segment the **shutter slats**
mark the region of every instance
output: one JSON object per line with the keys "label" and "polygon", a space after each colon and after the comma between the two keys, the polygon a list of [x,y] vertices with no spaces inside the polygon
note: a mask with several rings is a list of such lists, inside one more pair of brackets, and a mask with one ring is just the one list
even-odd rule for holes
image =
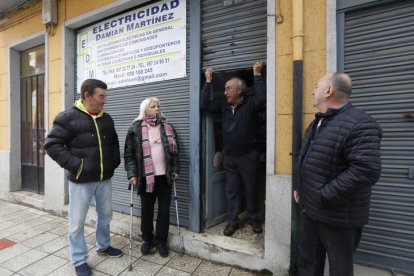
{"label": "shutter slats", "polygon": [[265,0],[245,1],[242,3],[228,6],[224,6],[223,0],[207,0],[202,2],[202,60],[203,68],[213,65],[215,70],[227,70],[245,68],[251,68],[255,61],[259,59],[266,60],[266,44],[262,41],[266,41],[267,33],[266,21],[262,19],[267,15],[267,4]]}
{"label": "shutter slats", "polygon": [[414,179],[409,177],[410,171],[414,166],[414,81],[413,77],[414,69],[414,5],[413,1],[400,1],[395,3],[351,12],[345,14],[344,60],[344,71],[351,75],[353,82],[353,94],[350,101],[356,106],[365,110],[379,122],[384,131],[381,147],[382,171],[380,180],[373,188],[370,209],[370,219],[365,228],[356,256],[357,262],[388,268],[403,272],[414,272]]}

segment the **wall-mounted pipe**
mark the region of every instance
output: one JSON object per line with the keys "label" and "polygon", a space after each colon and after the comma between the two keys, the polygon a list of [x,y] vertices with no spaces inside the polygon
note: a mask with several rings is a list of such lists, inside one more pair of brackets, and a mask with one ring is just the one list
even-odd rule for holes
{"label": "wall-mounted pipe", "polygon": [[[303,0],[293,0],[292,4],[293,14],[293,94],[292,145],[292,188],[297,187],[300,181],[298,163],[298,158],[301,145],[302,135],[302,119],[303,85],[303,42],[304,38],[303,29]],[[290,275],[297,275],[297,266],[299,237],[300,225],[300,212],[296,203],[292,199],[292,219],[291,252],[291,264]]]}

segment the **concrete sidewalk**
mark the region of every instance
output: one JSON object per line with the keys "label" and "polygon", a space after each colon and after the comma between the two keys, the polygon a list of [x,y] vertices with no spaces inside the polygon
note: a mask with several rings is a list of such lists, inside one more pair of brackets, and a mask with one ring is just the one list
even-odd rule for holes
{"label": "concrete sidewalk", "polygon": [[[0,200],[0,275],[53,275],[60,276],[75,275],[74,267],[70,264],[67,236],[67,219],[52,215],[37,209]],[[124,235],[112,234],[112,245],[123,250],[125,254],[122,258],[110,258],[98,256],[95,251],[95,245],[94,228],[86,225],[85,230],[87,244],[90,249],[88,263],[93,269],[93,275],[182,275],[219,276],[270,275],[244,270],[233,266],[213,262],[186,254],[182,256],[171,250],[168,258],[161,258],[156,250],[151,254],[143,257],[140,251],[140,242],[134,240],[133,251],[133,272],[128,272],[129,257],[129,239]],[[207,247],[211,250],[223,250],[230,254],[229,248],[235,245],[223,245],[224,249],[213,248],[206,240],[211,240],[213,236],[207,233],[198,234],[183,230],[184,240],[189,252],[197,252],[202,256],[203,247]],[[355,265],[355,276],[391,276],[392,274],[388,272],[371,268]],[[121,234],[127,225],[122,222],[127,216],[114,213],[114,231]],[[172,228],[170,243],[174,246],[178,242],[177,235]],[[235,256],[242,259],[244,254],[246,258],[254,262],[256,256],[243,253]],[[222,243],[230,243],[228,238],[223,238]],[[253,250],[250,243],[250,248],[256,255],[261,253]],[[93,216],[94,212],[90,210],[88,214]],[[240,251],[246,250],[241,247],[236,249]],[[136,227],[134,232],[138,232]]]}
{"label": "concrete sidewalk", "polygon": [[[59,276],[76,275],[73,267],[70,263],[69,258],[67,235],[67,220],[36,209],[0,200],[0,275],[54,275]],[[129,240],[125,237],[118,235],[112,235],[112,246],[121,248],[125,255],[120,258],[110,258],[98,256],[95,251],[94,229],[86,225],[85,232],[89,253],[88,263],[93,269],[93,275],[199,275],[257,275],[252,272],[245,271],[231,266],[218,264],[187,255],[180,256],[171,250],[168,258],[161,258],[156,250],[151,255],[143,256],[140,251],[140,242],[134,241],[133,252],[133,272],[128,272],[129,256]]]}

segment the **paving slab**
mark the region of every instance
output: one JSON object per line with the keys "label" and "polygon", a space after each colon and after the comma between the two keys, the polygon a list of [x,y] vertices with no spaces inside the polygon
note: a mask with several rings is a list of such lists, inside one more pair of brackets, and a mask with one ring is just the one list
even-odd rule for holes
{"label": "paving slab", "polygon": [[193,273],[198,267],[201,264],[202,260],[198,258],[186,255],[180,256],[179,254],[175,254],[173,258],[168,262],[166,266],[189,273]]}
{"label": "paving slab", "polygon": [[[0,239],[7,239],[14,242],[6,248],[0,250],[0,276],[17,275],[30,276],[76,276],[75,269],[70,263],[67,232],[67,219],[50,215],[49,213],[0,200]],[[154,247],[150,255],[142,256],[140,250],[141,242],[133,239],[132,252],[132,271],[128,271],[129,259],[129,239],[128,232],[117,234],[111,233],[112,246],[119,248],[124,252],[124,256],[119,258],[111,258],[97,255],[95,245],[95,228],[86,225],[85,232],[89,254],[88,263],[92,268],[94,276],[142,275],[146,276],[159,275],[239,276],[259,275],[258,272],[245,270],[238,267],[210,261],[186,254],[181,256],[171,249],[168,258],[162,258]],[[249,226],[244,225],[236,236],[232,238],[222,236],[222,228],[216,228],[216,233],[206,233],[198,234],[187,231],[188,236],[185,240],[185,246],[190,246],[210,244],[213,239],[217,239],[224,245],[244,242],[245,236],[251,237],[245,244],[255,244],[261,242],[261,235],[253,234]],[[362,266],[355,265],[355,276],[392,276],[390,272]],[[177,237],[175,227],[171,227],[171,240],[173,245]],[[125,215],[116,215],[117,218],[125,220]],[[255,252],[261,251],[254,247]],[[118,223],[114,220],[111,225]],[[404,276],[397,273],[393,275]],[[135,228],[137,234],[139,228]],[[193,250],[201,249],[197,247]]]}
{"label": "paving slab", "polygon": [[76,273],[74,268],[73,265],[68,262],[64,265],[55,270],[48,274],[48,276],[76,276]]}
{"label": "paving slab", "polygon": [[[124,271],[128,269],[129,263],[129,258],[125,257],[113,258],[107,258],[94,267],[95,270],[103,272],[112,275],[118,275]],[[133,262],[137,261],[135,260],[137,259],[133,258]]]}
{"label": "paving slab", "polygon": [[52,255],[50,255],[28,266],[18,273],[27,276],[42,276],[47,275],[59,268],[68,263],[68,261],[59,257]]}
{"label": "paving slab", "polygon": [[211,262],[207,261],[202,261],[202,262],[194,273],[194,275],[205,276],[226,276],[230,274],[231,268],[230,266],[225,266]]}
{"label": "paving slab", "polygon": [[30,250],[31,248],[28,247],[21,244],[16,244],[13,246],[0,251],[0,265],[5,262],[22,254]]}
{"label": "paving slab", "polygon": [[191,276],[191,274],[186,272],[175,269],[168,267],[164,267],[155,275],[158,276],[169,276],[173,275],[180,276]]}
{"label": "paving slab", "polygon": [[31,227],[21,224],[17,224],[13,226],[5,229],[1,230],[1,232],[0,236],[3,238],[7,238],[15,234],[26,230],[30,228]]}
{"label": "paving slab", "polygon": [[50,241],[43,244],[37,248],[37,249],[47,253],[52,253],[57,251],[68,246],[68,241],[67,237],[58,236],[58,237]]}
{"label": "paving slab", "polygon": [[132,267],[132,271],[125,270],[124,272],[119,275],[125,276],[128,275],[140,276],[144,275],[147,276],[151,276],[155,275],[161,270],[163,266],[161,265],[150,262],[143,259],[138,259],[137,261],[133,263]]}
{"label": "paving slab", "polygon": [[[17,223],[7,220],[2,220],[4,221],[0,222],[0,231],[2,231],[4,229],[10,228],[10,227],[18,225],[17,224]],[[0,235],[2,235],[1,233]]]}
{"label": "paving slab", "polygon": [[8,276],[13,274],[14,272],[5,268],[3,268],[0,264],[0,275],[4,276]]}
{"label": "paving slab", "polygon": [[34,249],[32,249],[28,251],[15,257],[10,259],[2,264],[4,267],[13,271],[17,272],[22,269],[46,257],[48,254],[41,251]]}
{"label": "paving slab", "polygon": [[165,258],[160,256],[158,252],[159,251],[152,251],[152,253],[148,255],[142,256],[142,259],[164,266],[165,265],[170,261],[175,254],[174,252],[170,250],[169,253],[169,255]]}
{"label": "paving slab", "polygon": [[51,233],[45,232],[43,232],[38,235],[32,238],[26,240],[22,242],[22,244],[32,248],[36,248],[39,247],[39,246],[59,237],[60,236]]}
{"label": "paving slab", "polygon": [[29,227],[23,231],[17,233],[13,235],[10,235],[8,238],[16,242],[21,242],[33,237],[37,236],[43,233],[44,231],[33,229]]}

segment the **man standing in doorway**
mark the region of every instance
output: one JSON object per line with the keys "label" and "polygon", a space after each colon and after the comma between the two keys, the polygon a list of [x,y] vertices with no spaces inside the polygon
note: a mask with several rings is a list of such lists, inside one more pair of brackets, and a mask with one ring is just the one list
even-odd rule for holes
{"label": "man standing in doorway", "polygon": [[69,245],[71,260],[78,276],[84,276],[93,274],[87,263],[88,250],[84,235],[84,226],[91,199],[95,198],[97,215],[96,226],[96,249],[98,254],[113,257],[119,257],[123,254],[121,250],[111,247],[110,232],[110,222],[112,218],[112,193],[111,178],[120,162],[119,142],[112,117],[103,111],[104,104],[106,104],[107,86],[104,82],[94,79],[86,79],[81,86],[81,99],[77,100],[72,108],[58,114],[54,120],[52,128],[46,139],[45,148],[48,155],[67,171],[67,177],[69,181]]}
{"label": "man standing in doorway", "polygon": [[352,90],[351,78],[347,74],[341,73],[329,73],[319,80],[312,93],[313,97],[313,106],[320,111],[305,133],[299,158],[300,178],[299,187],[295,187],[294,194],[295,202],[300,204],[301,214],[301,236],[299,264],[299,275],[324,275],[325,255],[328,255],[330,275],[335,276],[353,276],[353,256],[361,237],[363,227],[368,221],[371,188],[379,179],[381,171],[380,146],[382,131],[379,125],[365,112],[353,107],[348,101]]}
{"label": "man standing in doorway", "polygon": [[243,184],[246,198],[246,207],[248,215],[248,221],[255,233],[259,233],[263,232],[260,216],[258,197],[258,188],[257,184],[259,156],[257,137],[258,127],[258,123],[257,116],[260,110],[264,108],[266,99],[266,86],[261,74],[263,65],[262,62],[256,62],[253,66],[255,96],[246,95],[246,86],[243,80],[236,78],[226,81],[224,95],[227,101],[211,101],[211,84],[213,76],[213,71],[211,67],[207,68],[205,72],[206,82],[201,93],[201,109],[213,112],[220,112],[222,117],[223,143],[223,164],[226,175],[226,190],[228,223],[223,232],[225,236],[232,236],[239,227],[239,220],[238,216],[240,201],[240,191]]}

